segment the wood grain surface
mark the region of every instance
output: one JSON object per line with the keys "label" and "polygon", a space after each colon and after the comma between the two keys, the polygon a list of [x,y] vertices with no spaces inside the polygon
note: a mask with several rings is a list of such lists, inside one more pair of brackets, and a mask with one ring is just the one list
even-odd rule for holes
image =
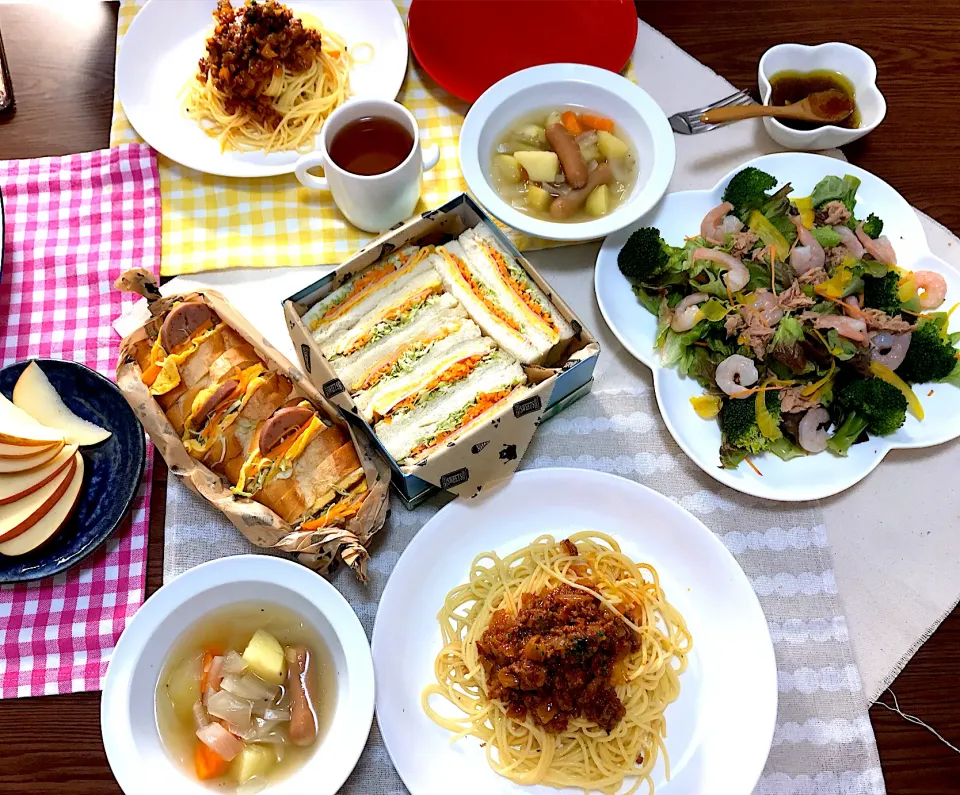
{"label": "wood grain surface", "polygon": [[[639,0],[639,16],[740,87],[756,90],[757,60],[768,47],[783,41],[814,43],[842,39],[867,49],[877,61],[880,87],[888,102],[888,117],[876,132],[845,150],[849,159],[889,181],[916,206],[960,233],[960,137],[956,133],[960,80],[960,0],[847,0],[830,4],[821,0],[759,1]],[[0,157],[7,159],[54,155],[107,147],[113,96],[113,69],[117,5],[78,3],[49,7],[0,5],[0,23],[17,99],[16,113],[0,116]],[[98,692],[0,701],[0,793],[106,795],[120,792],[108,768],[100,738]],[[889,795],[958,795],[960,791],[960,758],[924,730],[877,706],[871,710]],[[960,690],[956,685],[957,661],[960,657],[960,611],[953,612],[892,685],[904,710],[935,726],[946,737],[960,746]],[[167,468],[156,459],[148,563],[148,594],[160,586],[162,571],[163,510]]]}

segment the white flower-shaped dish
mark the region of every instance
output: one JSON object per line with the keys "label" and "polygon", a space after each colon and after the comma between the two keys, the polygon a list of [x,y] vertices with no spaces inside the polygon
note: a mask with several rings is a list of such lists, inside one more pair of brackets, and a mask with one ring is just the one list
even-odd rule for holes
{"label": "white flower-shaped dish", "polygon": [[[654,349],[657,320],[639,304],[627,279],[618,270],[617,255],[631,233],[642,226],[656,226],[668,243],[678,244],[687,236],[695,234],[704,215],[721,202],[722,193],[731,176],[746,166],[755,166],[794,186],[794,196],[807,196],[819,180],[826,175],[853,174],[862,180],[857,199],[857,217],[875,213],[885,222],[884,232],[894,244],[900,266],[914,270],[926,269],[941,272],[948,284],[946,307],[960,299],[960,273],[930,252],[920,221],[907,201],[886,183],[863,169],[835,159],[808,153],[781,153],[756,158],[727,175],[711,190],[670,193],[650,214],[605,240],[599,253],[595,275],[595,289],[602,316],[625,348],[652,370],[656,396],[665,424],[681,448],[705,472],[731,488],[757,497],[785,501],[803,501],[828,497],[849,488],[867,476],[892,448],[925,448],[960,437],[960,388],[947,384],[918,385],[915,390],[923,406],[926,418],[920,422],[911,413],[897,433],[854,445],[845,459],[826,452],[785,462],[770,453],[754,458],[762,477],[744,463],[736,470],[721,469],[719,461],[720,430],[717,421],[699,419],[688,400],[704,392],[694,379],[683,378],[675,368],[661,367],[659,351]],[[954,319],[950,331],[957,331],[958,320]]]}
{"label": "white flower-shaped dish", "polygon": [[874,60],[863,50],[843,42],[830,42],[814,46],[789,43],[774,46],[761,57],[758,68],[758,82],[763,103],[769,105],[772,91],[770,80],[777,73],[787,70],[806,72],[818,70],[828,70],[841,73],[853,83],[856,103],[861,117],[859,127],[851,129],[828,124],[811,130],[797,130],[769,117],[763,119],[763,123],[769,135],[784,147],[797,150],[819,150],[846,145],[872,132],[883,120],[886,114],[886,101],[876,85],[877,69]]}

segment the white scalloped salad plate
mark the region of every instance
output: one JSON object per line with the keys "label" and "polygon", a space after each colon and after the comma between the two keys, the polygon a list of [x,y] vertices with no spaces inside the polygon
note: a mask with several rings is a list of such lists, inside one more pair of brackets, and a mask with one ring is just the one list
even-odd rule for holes
{"label": "white scalloped salad plate", "polygon": [[[922,422],[908,412],[905,424],[894,434],[853,445],[846,459],[825,453],[784,461],[769,453],[754,459],[762,476],[743,463],[737,470],[721,469],[719,461],[720,430],[716,420],[703,420],[694,412],[688,399],[704,392],[694,379],[682,377],[676,368],[660,366],[659,352],[654,347],[657,319],[640,305],[627,279],[619,271],[616,256],[632,232],[647,225],[657,227],[665,241],[675,246],[697,231],[704,215],[721,202],[722,193],[733,174],[750,165],[777,177],[780,185],[791,182],[795,196],[806,196],[823,176],[853,174],[861,180],[856,209],[858,218],[875,212],[884,222],[884,233],[893,242],[900,266],[913,270],[927,269],[942,273],[948,284],[946,307],[960,300],[960,273],[930,251],[919,219],[908,202],[887,184],[869,172],[845,162],[810,153],[783,153],[759,157],[730,172],[712,190],[679,192],[667,195],[653,211],[626,229],[606,238],[597,257],[595,288],[601,314],[615,335],[628,351],[652,370],[657,401],[667,428],[684,452],[706,473],[727,486],[752,496],[781,501],[803,501],[828,497],[849,488],[867,476],[891,449],[930,447],[960,437],[960,388],[947,384],[915,385],[915,389],[926,415]],[[953,316],[950,330],[957,332],[960,318]]]}

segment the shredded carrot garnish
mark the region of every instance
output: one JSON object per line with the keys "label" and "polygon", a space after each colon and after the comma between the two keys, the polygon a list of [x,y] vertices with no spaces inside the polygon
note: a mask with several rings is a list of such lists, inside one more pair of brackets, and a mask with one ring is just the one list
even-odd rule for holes
{"label": "shredded carrot garnish", "polygon": [[907,314],[920,318],[925,319],[931,319],[934,317],[928,314],[922,313],[917,313],[901,308],[900,311]]}
{"label": "shredded carrot garnish", "polygon": [[864,317],[865,313],[858,309],[846,303],[842,300],[818,293],[819,296],[840,305],[845,310],[856,316]]}
{"label": "shredded carrot garnish", "polygon": [[755,471],[757,475],[762,477],[763,474],[752,461],[751,461],[749,457],[745,457],[746,463]]}
{"label": "shredded carrot garnish", "polygon": [[776,391],[787,388],[789,384],[781,383],[779,384],[770,384],[759,387],[744,389],[730,395],[730,398],[739,398],[745,396],[756,394],[757,392]]}
{"label": "shredded carrot garnish", "polygon": [[728,298],[731,305],[735,304],[732,293],[727,280],[723,280],[725,285]]}
{"label": "shredded carrot garnish", "polygon": [[932,388],[927,394],[928,397],[932,396],[934,394],[934,390]]}

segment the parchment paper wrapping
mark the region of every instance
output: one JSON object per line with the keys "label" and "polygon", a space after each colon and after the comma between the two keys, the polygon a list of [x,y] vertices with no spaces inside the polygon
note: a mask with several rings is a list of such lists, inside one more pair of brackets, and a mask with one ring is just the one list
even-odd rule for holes
{"label": "parchment paper wrapping", "polygon": [[[389,507],[390,466],[377,454],[367,437],[343,421],[338,412],[288,360],[217,292],[207,291],[160,297],[155,285],[140,272],[129,272],[118,279],[118,288],[138,292],[150,301],[151,320],[122,340],[117,368],[117,384],[166,462],[170,472],[216,507],[253,543],[262,547],[273,547],[292,553],[302,564],[325,573],[341,558],[361,580],[366,580],[367,545],[371,537],[383,526]],[[190,455],[160,406],[141,379],[142,372],[133,352],[138,344],[152,344],[159,332],[163,314],[178,300],[200,298],[253,347],[269,369],[287,375],[294,384],[293,396],[307,399],[322,412],[326,420],[347,429],[356,448],[366,475],[369,491],[358,514],[348,520],[345,527],[322,528],[315,531],[297,531],[271,509],[253,500],[236,496],[221,477]]]}
{"label": "parchment paper wrapping", "polygon": [[444,242],[485,221],[504,248],[511,253],[574,328],[575,336],[555,368],[524,366],[530,389],[522,399],[496,413],[486,425],[475,428],[412,466],[391,465],[404,474],[411,474],[440,488],[462,496],[477,496],[483,486],[512,475],[517,468],[551,400],[551,396],[560,376],[578,365],[593,366],[599,354],[599,344],[564,301],[552,289],[493,222],[464,194],[441,207],[412,218],[377,238],[350,258],[331,275],[306,288],[283,303],[292,342],[308,378],[324,396],[341,408],[346,416],[351,416],[384,456],[390,457],[367,423],[363,421],[352,398],[314,340],[302,317],[312,305],[338,287],[355,273],[395,250],[409,244],[426,245]]}

